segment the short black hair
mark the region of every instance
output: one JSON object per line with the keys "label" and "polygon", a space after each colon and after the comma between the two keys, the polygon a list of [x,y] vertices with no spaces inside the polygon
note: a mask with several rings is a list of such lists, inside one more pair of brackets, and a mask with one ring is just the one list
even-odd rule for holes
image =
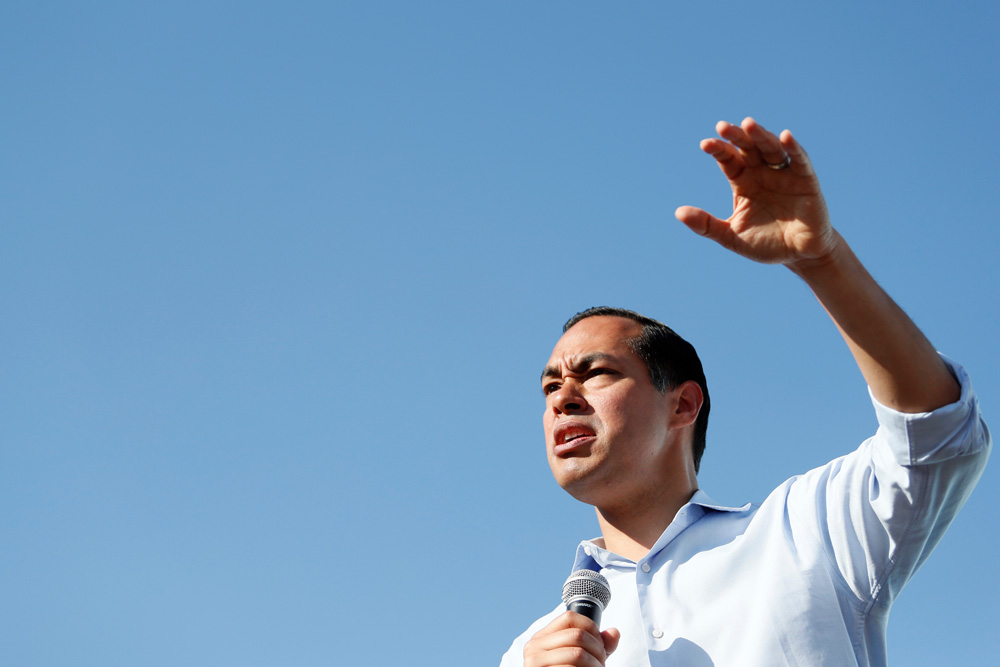
{"label": "short black hair", "polygon": [[700,386],[703,396],[703,403],[695,423],[692,444],[692,452],[695,471],[698,472],[705,448],[710,402],[707,384],[700,358],[692,345],[663,323],[627,309],[604,306],[598,306],[581,311],[569,319],[563,326],[564,333],[583,319],[598,316],[613,316],[626,318],[642,325],[641,333],[625,341],[629,347],[646,365],[655,388],[663,393],[688,380],[696,381]]}

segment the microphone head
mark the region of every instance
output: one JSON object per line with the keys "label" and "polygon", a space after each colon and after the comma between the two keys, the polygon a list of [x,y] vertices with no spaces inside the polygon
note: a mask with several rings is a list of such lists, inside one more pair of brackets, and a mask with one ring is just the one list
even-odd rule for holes
{"label": "microphone head", "polygon": [[588,569],[582,569],[572,573],[566,581],[562,590],[562,599],[568,607],[573,601],[583,599],[591,601],[599,605],[603,609],[607,607],[611,597],[610,585],[606,578],[599,573]]}

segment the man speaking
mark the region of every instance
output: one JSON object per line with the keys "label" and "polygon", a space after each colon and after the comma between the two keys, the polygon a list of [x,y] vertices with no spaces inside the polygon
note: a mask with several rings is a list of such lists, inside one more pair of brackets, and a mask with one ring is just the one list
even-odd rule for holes
{"label": "man speaking", "polygon": [[725,221],[689,205],[678,208],[675,216],[690,229],[753,261],[785,265],[808,285],[840,331],[869,386],[879,424],[876,434],[847,455],[784,483],[761,503],[732,508],[716,505],[697,485],[709,410],[708,387],[695,349],[663,324],[630,311],[604,307],[583,311],[569,320],[541,376],[547,456],[556,481],[575,498],[595,507],[602,537],[579,545],[573,570],[590,569],[606,577],[612,593],[600,629],[590,618],[560,607],[533,623],[504,654],[501,666],[751,666],[886,665],[886,624],[892,602],[940,539],[983,471],[992,442],[965,370],[941,356],[908,317],[875,282],[831,224],[810,159],[788,131],[776,136],[749,118],[740,125],[719,122],[716,138],[703,140],[700,148],[715,158],[733,190],[735,210]]}

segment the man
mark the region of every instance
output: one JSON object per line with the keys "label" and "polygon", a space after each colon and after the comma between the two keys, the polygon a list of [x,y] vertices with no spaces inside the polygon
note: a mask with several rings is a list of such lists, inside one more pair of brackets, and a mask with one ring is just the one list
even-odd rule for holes
{"label": "man", "polygon": [[880,425],[877,434],[852,453],[782,485],[761,504],[735,508],[715,506],[698,487],[696,476],[707,422],[708,390],[695,351],[665,326],[626,310],[591,309],[570,320],[541,377],[546,403],[544,422],[548,459],[557,482],[574,497],[595,507],[602,538],[580,544],[574,568],[598,569],[611,582],[612,600],[603,617],[604,632],[587,618],[558,608],[534,623],[505,654],[501,665],[550,666],[885,665],[887,612],[899,590],[931,551],[981,475],[992,443],[965,372],[941,357],[919,330],[874,281],[830,223],[819,185],[807,155],[787,130],[777,137],[748,117],[740,126],[720,122],[717,138],[703,140],[701,149],[715,158],[734,191],[734,213],[725,221],[695,207],[680,207],[675,216],[694,231],[754,261],[783,264],[807,283],[842,334],[869,386]]}

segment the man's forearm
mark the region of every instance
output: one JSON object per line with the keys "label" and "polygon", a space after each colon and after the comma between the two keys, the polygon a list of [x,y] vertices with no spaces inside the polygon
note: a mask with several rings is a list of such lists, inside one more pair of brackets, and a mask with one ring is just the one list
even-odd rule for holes
{"label": "man's forearm", "polygon": [[807,283],[841,332],[876,399],[888,407],[910,413],[930,411],[958,400],[959,387],[933,346],[907,315],[873,279],[844,240],[839,235],[835,251],[822,260],[805,262],[788,266]]}

